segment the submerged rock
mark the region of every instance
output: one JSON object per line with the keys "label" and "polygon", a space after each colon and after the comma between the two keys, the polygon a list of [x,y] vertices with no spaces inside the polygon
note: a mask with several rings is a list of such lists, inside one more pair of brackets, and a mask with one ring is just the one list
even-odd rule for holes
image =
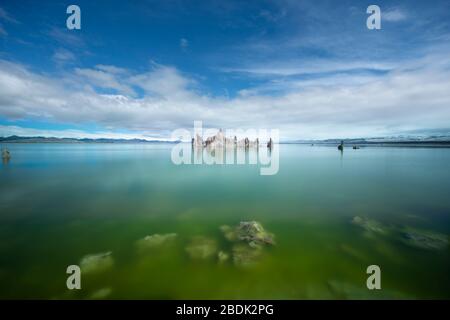
{"label": "submerged rock", "polygon": [[253,221],[242,221],[239,225],[233,228],[229,226],[221,226],[220,228],[224,235],[226,239],[233,242],[238,241],[244,241],[253,246],[262,245],[266,244],[271,245],[275,244],[274,239],[274,235],[264,230],[263,226],[259,222]]}
{"label": "submerged rock", "polygon": [[417,248],[429,250],[440,250],[445,249],[448,245],[448,236],[443,234],[426,231],[422,231],[413,229],[409,229],[402,232],[401,235],[401,240],[406,244]]}
{"label": "submerged rock", "polygon": [[401,292],[393,291],[384,289],[380,290],[370,290],[363,286],[356,285],[352,283],[344,282],[336,280],[329,280],[327,284],[335,298],[340,299],[362,300],[377,299],[385,300],[386,299],[411,299],[413,298]]}
{"label": "submerged rock", "polygon": [[190,244],[186,247],[186,251],[192,259],[207,259],[213,256],[217,251],[217,245],[215,240],[205,237],[201,236],[197,236],[192,239]]}
{"label": "submerged rock", "polygon": [[328,300],[335,299],[335,297],[331,290],[327,284],[317,283],[311,283],[313,284],[306,285],[304,289],[304,294],[306,299],[311,300]]}
{"label": "submerged rock", "polygon": [[386,234],[388,233],[401,241],[407,245],[417,248],[428,250],[441,250],[446,248],[449,244],[449,240],[447,235],[429,231],[418,230],[408,227],[399,227],[393,226],[387,227],[377,221],[366,218],[355,216],[352,221],[352,223],[361,227],[368,232],[373,233]]}
{"label": "submerged rock", "polygon": [[112,292],[112,289],[108,287],[106,287],[98,290],[92,293],[89,297],[89,299],[104,299],[108,297]]}
{"label": "submerged rock", "polygon": [[253,265],[258,262],[259,259],[263,253],[263,248],[268,245],[274,245],[275,243],[273,234],[266,231],[260,223],[256,221],[241,221],[238,226],[233,227],[225,225],[220,227],[220,229],[223,233],[225,238],[229,241],[235,243],[232,249],[232,258],[235,265],[242,266],[248,266]]}
{"label": "submerged rock", "polygon": [[261,247],[252,247],[247,244],[241,243],[243,244],[238,244],[234,245],[232,249],[233,255],[233,261],[235,265],[242,266],[251,266],[257,263],[263,252]]}
{"label": "submerged rock", "polygon": [[367,256],[364,252],[360,251],[353,247],[346,244],[341,244],[340,246],[340,250],[348,256],[361,261],[367,261]]}
{"label": "submerged rock", "polygon": [[385,234],[386,232],[386,228],[380,223],[375,220],[357,216],[356,216],[352,219],[352,223],[361,227],[367,231],[369,232]]}
{"label": "submerged rock", "polygon": [[80,266],[82,273],[94,273],[103,271],[108,269],[113,266],[114,262],[112,256],[112,252],[108,251],[109,252],[105,252],[96,254],[90,254],[83,257],[80,262]]}
{"label": "submerged rock", "polygon": [[235,231],[233,227],[226,225],[224,225],[219,228],[222,232],[227,240],[232,242],[237,241],[237,236]]}
{"label": "submerged rock", "polygon": [[219,263],[222,263],[228,260],[229,258],[229,254],[223,251],[219,251],[218,255],[218,259]]}
{"label": "submerged rock", "polygon": [[166,234],[158,234],[148,235],[142,239],[138,240],[137,243],[138,247],[142,249],[158,247],[166,244],[171,243],[177,238],[177,234],[175,233],[170,233]]}

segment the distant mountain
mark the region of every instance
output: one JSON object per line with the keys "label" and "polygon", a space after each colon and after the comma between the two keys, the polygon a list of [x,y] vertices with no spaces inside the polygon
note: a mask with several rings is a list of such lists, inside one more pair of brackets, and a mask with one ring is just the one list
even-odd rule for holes
{"label": "distant mountain", "polygon": [[67,138],[45,137],[38,136],[34,137],[25,137],[13,135],[8,137],[0,137],[0,143],[174,143],[179,141],[168,141],[156,140],[134,139],[117,139],[101,138],[97,139],[83,138],[79,139],[73,138]]}
{"label": "distant mountain", "polygon": [[387,145],[394,144],[396,145],[401,144],[410,145],[414,144],[421,145],[429,145],[433,144],[438,145],[450,145],[450,135],[434,135],[432,136],[403,136],[381,137],[368,138],[338,139],[310,140],[296,140],[286,141],[283,143],[292,144],[339,144],[342,140],[344,144],[353,145],[368,145],[372,144],[381,145],[385,144]]}
{"label": "distant mountain", "polygon": [[[347,145],[427,145],[450,146],[450,135],[435,135],[433,136],[406,136],[384,137],[365,138],[343,139],[306,140],[296,140],[282,141],[281,144],[311,144],[338,145],[342,141]],[[27,137],[12,135],[14,136],[0,137],[0,143],[177,143],[181,141],[152,140],[140,139],[117,139],[101,138],[97,139],[83,138],[62,138],[37,136],[31,137]]]}

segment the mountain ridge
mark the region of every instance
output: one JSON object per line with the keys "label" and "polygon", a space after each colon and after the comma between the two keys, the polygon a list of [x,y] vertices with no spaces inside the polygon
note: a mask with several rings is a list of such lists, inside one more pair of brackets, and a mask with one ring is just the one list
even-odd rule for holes
{"label": "mountain ridge", "polygon": [[[301,139],[281,141],[280,144],[335,144],[339,144],[342,140],[345,144],[352,145],[357,145],[404,144],[409,145],[413,144],[428,145],[432,144],[441,145],[450,145],[450,136],[446,135],[435,135],[433,136],[408,136],[386,137],[362,138],[324,139]],[[23,136],[11,135],[13,136],[0,137],[0,143],[176,143],[181,142],[178,140],[158,140],[136,139],[91,138],[66,138],[35,136]]]}

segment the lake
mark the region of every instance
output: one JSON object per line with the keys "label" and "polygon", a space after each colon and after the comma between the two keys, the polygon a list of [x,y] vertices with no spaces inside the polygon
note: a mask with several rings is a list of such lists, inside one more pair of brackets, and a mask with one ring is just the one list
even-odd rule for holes
{"label": "lake", "polygon": [[[171,160],[172,144],[10,144],[11,160],[0,165],[0,298],[87,299],[260,299],[380,299],[450,298],[450,252],[448,241],[450,230],[450,148],[390,147],[372,146],[354,150],[346,147],[342,154],[335,146],[279,145],[279,172],[273,175],[260,175],[260,165],[175,165]],[[275,242],[252,245],[241,239],[228,239],[224,226],[236,233],[242,221],[257,221]],[[68,290],[66,285],[68,265],[81,265],[81,290]],[[381,290],[367,290],[368,265],[378,265],[381,270]]]}

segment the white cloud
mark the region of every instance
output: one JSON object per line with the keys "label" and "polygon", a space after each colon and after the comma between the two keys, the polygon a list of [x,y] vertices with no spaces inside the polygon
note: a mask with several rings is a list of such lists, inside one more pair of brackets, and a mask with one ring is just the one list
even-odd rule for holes
{"label": "white cloud", "polygon": [[402,10],[398,8],[394,8],[386,11],[382,11],[381,15],[382,21],[396,22],[401,21],[407,19],[407,14]]}
{"label": "white cloud", "polygon": [[191,93],[187,90],[190,85],[192,85],[196,82],[181,75],[176,69],[172,67],[156,65],[153,70],[142,74],[136,75],[130,78],[129,82],[143,89],[147,94],[160,96],[166,98],[173,98],[174,96],[181,97],[189,97]]}
{"label": "white cloud", "polygon": [[0,20],[3,20],[10,23],[18,24],[19,22],[7,12],[7,11],[0,7]]}
{"label": "white cloud", "polygon": [[189,41],[187,39],[183,38],[181,39],[180,40],[180,46],[182,50],[186,50],[187,49],[189,45]]}
{"label": "white cloud", "polygon": [[[2,21],[6,23],[10,23],[17,24],[20,23],[15,19],[6,11],[2,8],[0,6],[0,21]],[[4,37],[8,36],[8,33],[2,23],[0,23],[0,37]]]}
{"label": "white cloud", "polygon": [[351,61],[315,60],[309,59],[304,61],[286,61],[282,63],[274,62],[269,65],[267,64],[252,65],[245,67],[224,68],[220,69],[224,72],[235,73],[243,73],[258,76],[288,76],[323,73],[327,73],[348,72],[358,70],[388,71],[394,68],[395,64],[386,62],[381,63],[366,61]]}
{"label": "white cloud", "polygon": [[30,128],[24,128],[19,126],[9,125],[0,125],[0,136],[9,136],[13,135],[20,136],[36,137],[38,136],[43,137],[66,138],[81,139],[79,138],[98,139],[106,138],[109,139],[134,139],[157,140],[161,140],[159,137],[140,134],[127,133],[121,132],[105,131],[85,132],[87,131],[69,129],[59,130],[50,130]]}
{"label": "white cloud", "polygon": [[64,29],[54,27],[48,31],[48,35],[61,44],[76,47],[82,47],[86,46],[84,41],[79,35],[68,29]]}
{"label": "white cloud", "polygon": [[[72,74],[57,77],[35,73],[20,64],[0,60],[0,116],[9,119],[35,119],[74,124],[95,123],[109,132],[126,131],[138,135],[150,135],[156,133],[170,138],[171,130],[182,127],[191,128],[194,120],[202,120],[205,126],[228,128],[255,128],[280,129],[283,139],[312,138],[361,137],[387,135],[397,132],[412,130],[446,128],[450,117],[450,58],[443,56],[430,56],[420,60],[402,63],[383,75],[365,75],[360,79],[349,76],[340,78],[335,76],[308,82],[299,80],[267,84],[267,88],[261,91],[249,86],[247,93],[232,98],[200,94],[196,88],[196,82],[173,67],[156,65],[146,72],[139,73],[112,66],[98,66],[92,69],[75,69]],[[281,94],[270,95],[266,92],[277,85],[283,87]],[[97,88],[113,88],[117,94],[106,94]],[[138,96],[132,94],[140,89],[143,93]]]}
{"label": "white cloud", "polygon": [[95,66],[95,68],[99,70],[113,74],[118,74],[116,75],[123,74],[127,74],[128,72],[127,70],[123,68],[119,68],[115,66],[107,65],[102,65],[100,64]]}
{"label": "white cloud", "polygon": [[1,24],[0,25],[0,37],[6,37],[8,34]]}
{"label": "white cloud", "polygon": [[268,10],[262,10],[259,12],[259,16],[270,22],[276,22],[285,17],[287,12],[284,9],[278,12],[272,12]]}
{"label": "white cloud", "polygon": [[83,78],[91,84],[97,87],[102,88],[109,89],[113,89],[120,93],[127,95],[135,95],[134,91],[128,86],[122,83],[117,76],[117,75],[121,73],[121,69],[116,67],[100,65],[93,69],[87,69],[75,68],[75,74]]}
{"label": "white cloud", "polygon": [[56,63],[66,63],[75,61],[76,59],[75,55],[70,51],[62,48],[55,50],[54,55],[53,53],[53,58]]}

